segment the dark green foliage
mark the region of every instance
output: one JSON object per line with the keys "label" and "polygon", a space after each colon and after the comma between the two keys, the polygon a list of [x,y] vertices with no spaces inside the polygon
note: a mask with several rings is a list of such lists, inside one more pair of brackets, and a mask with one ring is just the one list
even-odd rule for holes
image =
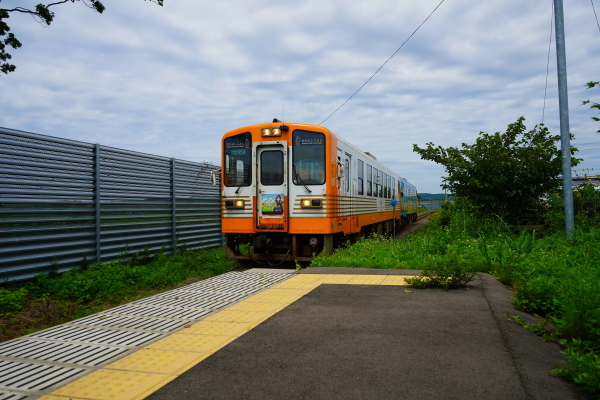
{"label": "dark green foliage", "polygon": [[[141,251],[129,259],[122,258],[106,264],[91,264],[85,269],[74,269],[57,276],[50,276],[50,274],[39,274],[35,281],[25,287],[37,298],[48,297],[71,301],[81,304],[99,304],[128,296],[132,296],[140,290],[153,290],[169,287],[185,280],[193,276],[206,276],[219,274],[234,269],[237,265],[234,261],[222,259],[222,249],[206,249],[199,251],[193,251],[183,250],[168,256],[160,252],[151,259],[147,250]],[[125,249],[122,253],[123,257],[128,254]]]}
{"label": "dark green foliage", "polygon": [[567,357],[566,365],[557,367],[551,371],[556,374],[581,385],[589,392],[594,394],[600,396],[600,346],[594,346],[593,342],[575,339],[570,342],[563,340],[560,342],[567,347],[563,352]]}
{"label": "dark green foliage", "polygon": [[[573,195],[573,204],[575,219],[575,225],[580,227],[593,226],[600,226],[600,191],[598,186],[591,184],[583,184],[574,188]],[[559,231],[563,230],[565,225],[564,212],[564,202],[562,190],[555,190],[549,193],[547,203],[547,211],[545,215],[546,220],[554,231]]]}
{"label": "dark green foliage", "polygon": [[[36,20],[44,25],[49,26],[54,19],[55,15],[49,8],[56,5],[71,2],[75,2],[75,0],[60,0],[46,5],[41,3],[36,5],[35,10],[28,9],[23,7],[15,7],[11,9],[6,9],[0,8],[0,61],[5,61],[0,64],[0,72],[7,74],[14,71],[16,66],[7,62],[5,62],[13,57],[5,51],[6,46],[10,46],[15,49],[21,47],[21,43],[17,40],[13,33],[7,33],[11,30],[5,20],[9,18],[9,12],[15,12],[29,14],[35,18]],[[105,7],[99,0],[82,0],[87,7],[92,9],[101,14],[105,11]],[[163,0],[149,0],[163,7]],[[4,35],[8,37],[3,39]]]}
{"label": "dark green foliage", "polygon": [[[19,48],[22,44],[16,38],[13,33],[9,33],[10,29],[8,25],[5,20],[9,18],[8,11],[0,9],[0,63],[0,72],[7,74],[14,71],[16,67],[6,61],[13,57],[5,50],[8,45],[15,49]],[[3,39],[4,36],[8,36],[7,37]]]}
{"label": "dark green foliage", "polygon": [[[561,153],[556,143],[560,140],[560,135],[552,135],[544,125],[538,125],[528,132],[524,124],[525,119],[521,117],[514,123],[509,125],[505,133],[496,132],[492,135],[481,132],[475,143],[471,145],[463,142],[462,149],[454,147],[445,148],[429,143],[424,149],[415,144],[413,148],[423,159],[433,161],[444,166],[448,176],[443,178],[443,188],[449,190],[459,198],[464,198],[483,215],[499,215],[509,223],[537,222],[540,211],[544,209],[544,204],[539,198],[559,185],[558,177],[561,173]],[[577,165],[580,160],[572,157],[572,166]],[[571,154],[575,153],[576,149],[572,147]]]}
{"label": "dark green foliage", "polygon": [[4,288],[0,288],[0,319],[9,315],[13,312],[17,312],[23,310],[25,307],[28,294],[27,290],[23,288],[9,289]]}

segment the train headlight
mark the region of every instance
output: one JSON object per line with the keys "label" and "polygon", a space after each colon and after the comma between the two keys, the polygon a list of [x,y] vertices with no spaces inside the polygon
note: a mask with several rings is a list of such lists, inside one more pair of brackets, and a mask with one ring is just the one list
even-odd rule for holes
{"label": "train headlight", "polygon": [[225,206],[226,208],[237,209],[243,209],[245,206],[245,201],[243,200],[226,200],[225,202]]}
{"label": "train headlight", "polygon": [[261,136],[266,137],[275,137],[280,136],[282,135],[282,131],[280,128],[276,127],[274,128],[262,128]]}
{"label": "train headlight", "polygon": [[302,199],[301,202],[301,208],[320,208],[322,207],[322,203],[321,199]]}

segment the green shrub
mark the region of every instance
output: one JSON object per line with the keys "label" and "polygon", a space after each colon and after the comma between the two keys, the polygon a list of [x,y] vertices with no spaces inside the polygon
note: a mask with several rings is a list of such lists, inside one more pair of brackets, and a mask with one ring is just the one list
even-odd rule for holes
{"label": "green shrub", "polygon": [[0,319],[9,316],[12,312],[20,311],[24,309],[26,304],[26,300],[29,294],[25,288],[21,287],[21,288],[14,289],[0,288]]}
{"label": "green shrub", "polygon": [[451,253],[442,260],[431,259],[426,262],[420,275],[412,278],[405,278],[405,281],[416,288],[422,289],[429,287],[441,287],[447,290],[453,288],[462,287],[466,287],[468,282],[472,281],[477,272],[473,270],[469,263],[463,259],[459,258],[455,253]]}
{"label": "green shrub", "polygon": [[233,260],[224,260],[221,248],[192,251],[183,249],[171,255],[166,255],[160,252],[150,259],[146,251],[136,254],[130,259],[119,259],[109,263],[88,265],[86,269],[73,269],[57,276],[53,276],[49,274],[40,274],[29,286],[31,292],[37,297],[51,297],[62,300],[67,300],[82,304],[99,304],[113,301],[133,295],[140,290],[155,290],[172,286],[193,276],[201,276],[214,275],[230,271],[237,267],[237,263]]}
{"label": "green shrub", "polygon": [[559,366],[551,371],[551,372],[570,380],[583,386],[589,392],[600,396],[600,347],[592,345],[592,342],[575,339],[567,344],[567,340],[562,340],[561,343],[568,346],[563,352],[567,357],[566,365]]}

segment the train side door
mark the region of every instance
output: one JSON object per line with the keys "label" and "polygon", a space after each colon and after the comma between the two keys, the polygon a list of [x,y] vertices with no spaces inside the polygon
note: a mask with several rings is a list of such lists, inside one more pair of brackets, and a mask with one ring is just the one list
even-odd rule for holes
{"label": "train side door", "polygon": [[257,147],[257,190],[256,201],[257,229],[263,231],[287,231],[289,207],[286,167],[287,163],[287,149],[281,144],[276,145],[263,145]]}

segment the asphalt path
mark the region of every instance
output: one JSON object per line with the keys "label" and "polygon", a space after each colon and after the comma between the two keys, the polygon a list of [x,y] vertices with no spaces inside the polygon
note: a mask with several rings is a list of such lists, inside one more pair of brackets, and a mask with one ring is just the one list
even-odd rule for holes
{"label": "asphalt path", "polygon": [[[321,285],[150,396],[150,400],[213,399],[409,399],[414,400],[437,399],[551,399],[556,400],[591,399],[572,384],[550,374],[549,370],[564,359],[556,345],[545,341],[508,319],[507,312],[533,322],[533,317],[514,309],[511,304],[512,293],[494,278],[486,274],[478,274],[467,290],[415,289],[403,286],[339,285]],[[420,271],[338,268],[310,268],[300,273],[415,275]]]}

